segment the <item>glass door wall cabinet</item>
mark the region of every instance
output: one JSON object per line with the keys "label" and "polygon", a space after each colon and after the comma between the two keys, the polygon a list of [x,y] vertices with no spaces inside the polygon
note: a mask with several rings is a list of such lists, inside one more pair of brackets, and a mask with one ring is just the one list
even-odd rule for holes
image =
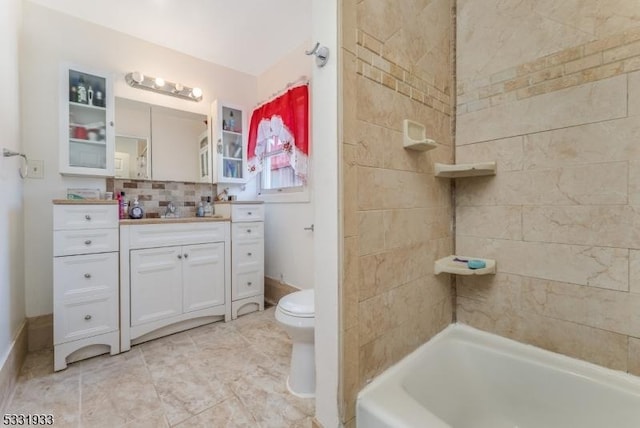
{"label": "glass door wall cabinet", "polygon": [[242,108],[218,101],[215,101],[212,106],[212,141],[215,143],[212,173],[213,183],[245,183],[247,175],[246,167],[247,127],[247,115]]}
{"label": "glass door wall cabinet", "polygon": [[63,65],[61,73],[61,85],[60,103],[61,117],[59,173],[67,175],[96,176],[114,176],[114,100],[111,77],[107,74],[86,69],[82,67]]}

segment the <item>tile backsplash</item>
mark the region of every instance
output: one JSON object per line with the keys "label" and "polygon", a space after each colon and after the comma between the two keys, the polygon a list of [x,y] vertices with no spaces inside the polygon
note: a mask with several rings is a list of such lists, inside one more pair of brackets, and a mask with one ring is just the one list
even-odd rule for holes
{"label": "tile backsplash", "polygon": [[173,202],[178,209],[180,217],[195,216],[197,205],[199,201],[206,201],[207,197],[215,198],[217,186],[213,184],[161,181],[119,179],[109,178],[106,184],[106,191],[114,191],[114,197],[123,190],[127,201],[133,201],[136,197],[142,203],[145,210],[145,217],[151,218],[163,215],[169,202]]}

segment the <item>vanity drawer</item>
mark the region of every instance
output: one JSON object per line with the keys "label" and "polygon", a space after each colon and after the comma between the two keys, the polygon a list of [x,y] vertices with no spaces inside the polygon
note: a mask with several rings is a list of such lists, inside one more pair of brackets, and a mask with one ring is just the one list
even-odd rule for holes
{"label": "vanity drawer", "polygon": [[235,272],[232,283],[232,291],[233,301],[253,296],[262,294],[264,290],[264,279],[262,266],[256,266],[253,270],[242,272]]}
{"label": "vanity drawer", "polygon": [[76,297],[110,293],[117,294],[118,280],[118,252],[85,255],[58,257],[54,258],[54,266],[55,299],[67,301]]}
{"label": "vanity drawer", "polygon": [[256,222],[254,223],[232,223],[232,241],[249,240],[264,239],[264,222]]}
{"label": "vanity drawer", "polygon": [[63,256],[118,251],[118,228],[113,229],[77,230],[62,230],[54,231],[54,256]]}
{"label": "vanity drawer", "polygon": [[226,222],[182,223],[153,224],[129,226],[129,240],[131,249],[163,247],[167,246],[180,245],[196,244],[225,241],[229,234],[229,222],[225,221]]}
{"label": "vanity drawer", "polygon": [[54,305],[54,313],[56,314],[54,322],[54,342],[56,345],[70,341],[90,337],[117,330],[118,326],[117,318],[118,312],[118,300],[114,294],[103,294],[105,295],[93,296],[90,298],[80,298],[69,301],[56,301]]}
{"label": "vanity drawer", "polygon": [[54,230],[85,229],[114,228],[118,228],[118,207],[116,204],[102,205],[96,204],[94,205],[54,205]]}
{"label": "vanity drawer", "polygon": [[237,240],[232,247],[232,254],[233,266],[241,269],[243,264],[256,264],[254,263],[264,264],[264,240],[260,239],[255,240]]}
{"label": "vanity drawer", "polygon": [[264,204],[231,204],[231,216],[232,222],[247,222],[264,221]]}

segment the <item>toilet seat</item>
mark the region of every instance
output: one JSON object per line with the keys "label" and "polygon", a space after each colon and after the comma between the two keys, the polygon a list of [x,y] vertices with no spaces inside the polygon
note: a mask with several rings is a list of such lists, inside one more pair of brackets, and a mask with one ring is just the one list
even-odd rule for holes
{"label": "toilet seat", "polygon": [[292,317],[311,318],[315,316],[314,297],[314,290],[302,290],[287,295],[280,299],[277,309],[283,313]]}

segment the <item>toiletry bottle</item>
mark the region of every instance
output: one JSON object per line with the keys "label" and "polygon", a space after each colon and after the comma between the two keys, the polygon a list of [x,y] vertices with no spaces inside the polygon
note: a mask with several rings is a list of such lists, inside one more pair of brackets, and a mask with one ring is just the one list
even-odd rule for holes
{"label": "toiletry bottle", "polygon": [[122,190],[118,196],[119,212],[119,218],[121,219],[125,219],[126,217],[126,213],[125,204],[126,206],[125,197],[125,192],[123,191]]}
{"label": "toiletry bottle", "polygon": [[88,104],[91,105],[95,105],[93,104],[94,98],[94,93],[93,89],[91,85],[88,86],[87,94]]}
{"label": "toiletry bottle", "polygon": [[229,119],[228,124],[229,130],[235,132],[235,121],[233,113],[233,111],[230,111],[229,115]]}
{"label": "toiletry bottle", "polygon": [[121,194],[116,192],[116,198],[118,206],[118,218],[121,219],[122,217],[122,201]]}
{"label": "toiletry bottle", "polygon": [[80,76],[78,81],[76,93],[77,95],[77,102],[80,103],[87,104],[87,90],[85,84],[85,82],[83,76]]}
{"label": "toiletry bottle", "polygon": [[209,196],[208,195],[207,200],[204,206],[204,215],[205,217],[209,217],[213,215],[213,207],[211,203],[211,197]]}
{"label": "toiletry bottle", "polygon": [[203,217],[204,215],[204,207],[202,201],[200,201],[197,208],[196,212],[196,216],[199,217]]}
{"label": "toiletry bottle", "polygon": [[103,93],[99,90],[96,90],[95,93],[94,105],[101,107],[104,107]]}

